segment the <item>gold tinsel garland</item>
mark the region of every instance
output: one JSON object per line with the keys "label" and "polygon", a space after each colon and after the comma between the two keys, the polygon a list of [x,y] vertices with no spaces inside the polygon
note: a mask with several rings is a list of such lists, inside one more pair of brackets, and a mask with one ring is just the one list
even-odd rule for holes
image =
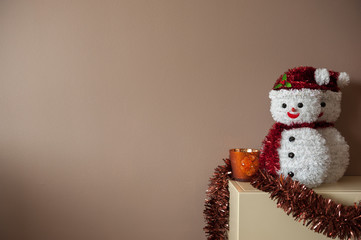
{"label": "gold tinsel garland", "polygon": [[[315,232],[321,233],[331,238],[350,239],[361,239],[361,202],[352,206],[345,206],[337,203],[330,199],[327,199],[316,193],[313,190],[298,182],[289,177],[285,178],[272,175],[265,171],[260,170],[253,179],[251,183],[255,188],[265,192],[270,193],[270,198],[276,201],[278,207],[282,209],[296,220],[301,222]],[[209,187],[207,191],[207,197],[205,201],[205,210],[203,211],[206,222],[204,229],[208,240],[228,240],[227,231],[229,227],[228,223],[229,219],[229,199],[228,182],[231,178],[231,168],[229,159],[224,159],[226,164],[217,167],[213,175],[210,179]]]}

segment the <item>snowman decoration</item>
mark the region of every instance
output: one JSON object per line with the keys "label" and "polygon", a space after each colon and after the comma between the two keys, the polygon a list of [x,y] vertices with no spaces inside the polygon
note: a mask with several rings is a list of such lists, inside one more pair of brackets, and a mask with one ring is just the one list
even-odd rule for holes
{"label": "snowman decoration", "polygon": [[277,80],[273,88],[269,94],[271,101],[271,113],[273,118],[276,122],[270,130],[263,143],[259,160],[261,169],[265,169],[270,173],[276,175],[290,176],[292,179],[304,184],[309,187],[315,187],[325,182],[334,182],[343,176],[349,161],[349,147],[341,135],[333,125],[339,116],[341,111],[341,95],[340,88],[349,83],[349,78],[347,74],[330,71],[326,69],[307,67],[297,67],[286,72]]}

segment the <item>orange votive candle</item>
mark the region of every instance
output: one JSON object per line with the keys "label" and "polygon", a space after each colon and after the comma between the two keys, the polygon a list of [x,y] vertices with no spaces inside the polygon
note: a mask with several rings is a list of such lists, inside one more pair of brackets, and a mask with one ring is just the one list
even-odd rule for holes
{"label": "orange votive candle", "polygon": [[231,149],[229,150],[230,154],[230,158],[232,170],[232,175],[235,180],[240,181],[250,181],[251,177],[256,173],[259,167],[259,161],[258,163],[259,154],[259,150],[255,149],[239,148],[235,148],[237,149]]}

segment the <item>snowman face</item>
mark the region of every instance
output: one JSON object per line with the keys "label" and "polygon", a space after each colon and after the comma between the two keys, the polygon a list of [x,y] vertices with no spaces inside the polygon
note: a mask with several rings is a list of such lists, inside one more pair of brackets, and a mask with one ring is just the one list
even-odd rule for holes
{"label": "snowman face", "polygon": [[269,94],[271,101],[271,108],[270,108],[273,119],[278,122],[288,125],[296,123],[310,123],[315,122],[318,118],[321,112],[321,108],[320,104],[321,100],[321,94],[322,94],[320,90],[304,89],[293,89],[289,90],[283,89],[281,90],[272,90]]}
{"label": "snowman face", "polygon": [[319,116],[318,121],[335,122],[338,118],[340,116],[341,110],[341,101],[342,93],[340,92],[326,91],[322,91],[320,104],[321,108],[321,112]]}

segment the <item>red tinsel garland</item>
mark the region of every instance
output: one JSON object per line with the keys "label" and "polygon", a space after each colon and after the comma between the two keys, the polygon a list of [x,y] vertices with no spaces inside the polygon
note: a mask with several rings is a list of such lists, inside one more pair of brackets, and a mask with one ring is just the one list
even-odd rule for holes
{"label": "red tinsel garland", "polygon": [[229,228],[228,224],[229,218],[229,201],[228,180],[230,179],[231,167],[229,159],[224,159],[225,165],[218,166],[215,170],[213,175],[210,179],[209,187],[207,191],[206,190],[207,198],[205,201],[205,210],[203,211],[206,222],[204,229],[208,240],[224,240],[228,239],[227,231]]}
{"label": "red tinsel garland", "polygon": [[[295,220],[301,221],[312,230],[316,232],[321,233],[331,238],[350,239],[361,239],[361,202],[352,206],[345,206],[323,197],[304,185],[292,180],[290,177],[285,178],[272,175],[265,171],[260,170],[252,180],[251,185],[262,191],[270,193],[270,198],[277,201],[277,206],[285,211],[288,215],[292,215]],[[210,179],[210,183],[207,192],[207,197],[205,204],[204,216],[207,224],[204,229],[208,240],[224,240],[228,239],[227,232],[229,229],[228,220],[229,222],[229,199],[228,182],[231,178],[231,167],[229,159],[225,159],[225,165],[218,166]]]}
{"label": "red tinsel garland", "polygon": [[285,211],[288,215],[292,215],[295,220],[301,221],[312,230],[316,232],[321,233],[331,238],[339,237],[341,239],[360,239],[361,235],[361,202],[352,206],[345,206],[337,203],[330,199],[327,199],[316,193],[311,189],[289,177],[285,178],[272,175],[265,171],[259,171],[251,183],[251,185],[260,190],[270,193],[270,198],[277,201],[277,206]]}

